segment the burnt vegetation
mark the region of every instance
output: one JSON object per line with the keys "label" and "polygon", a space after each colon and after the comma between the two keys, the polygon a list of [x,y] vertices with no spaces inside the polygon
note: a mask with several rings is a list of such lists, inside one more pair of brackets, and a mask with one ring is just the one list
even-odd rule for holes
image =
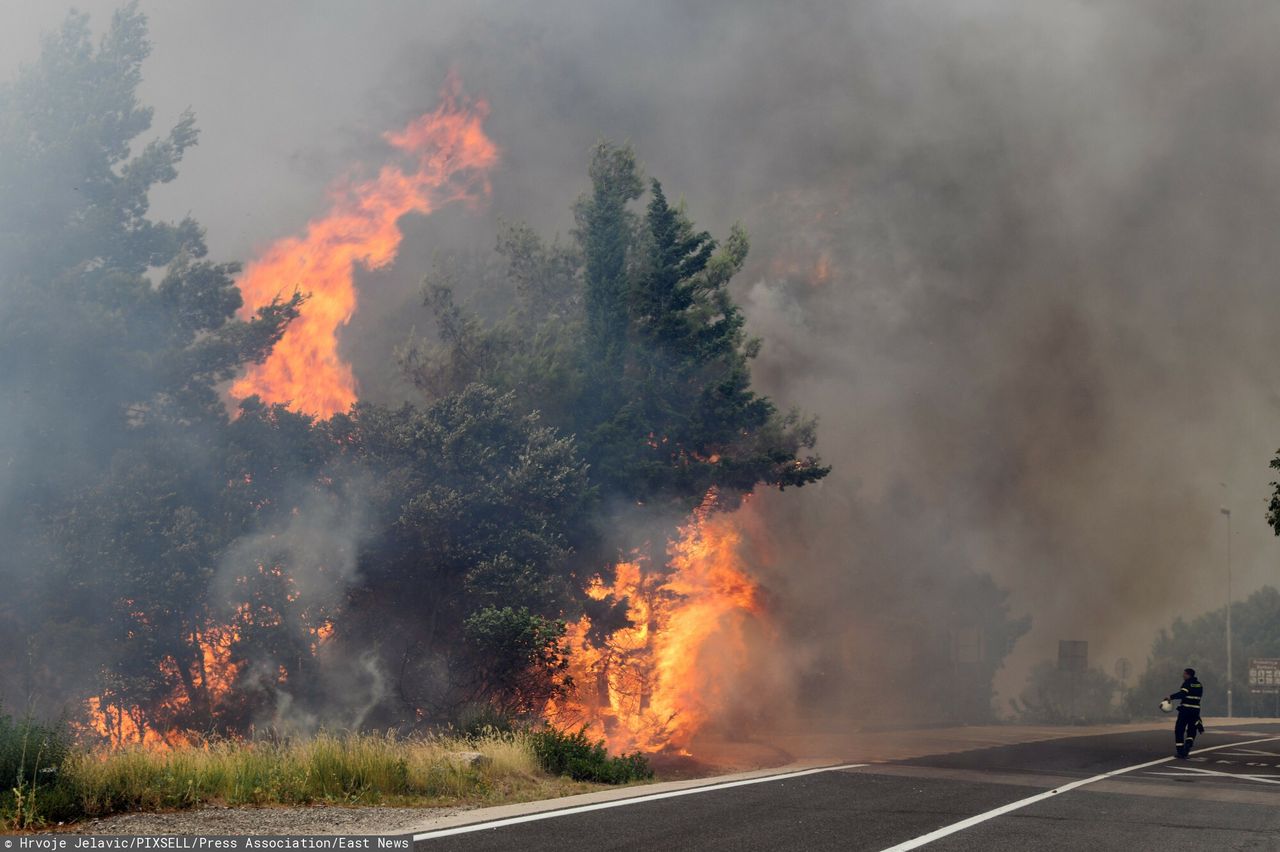
{"label": "burnt vegetation", "polygon": [[[750,361],[759,350],[727,288],[747,257],[747,235],[736,228],[722,242],[699,230],[656,180],[645,181],[630,149],[601,143],[590,158],[590,190],[574,205],[577,227],[568,244],[547,243],[526,226],[511,226],[496,241],[511,314],[482,320],[456,298],[467,270],[436,270],[425,286],[437,333],[404,346],[402,363],[421,396],[397,408],[363,403],[323,421],[251,398],[229,413],[221,390],[244,366],[262,361],[306,303],[307,282],[251,316],[241,316],[236,264],[208,260],[202,229],[193,219],[167,224],[148,218],[148,192],[171,179],[198,132],[190,114],[153,142],[142,144],[153,116],[135,95],[149,47],[143,15],[128,5],[95,43],[85,17],[74,13],[45,43],[41,58],[0,91],[0,406],[0,526],[7,544],[0,556],[1,697],[42,716],[97,714],[82,734],[174,744],[204,737],[329,726],[423,730],[478,717],[534,720],[547,701],[576,687],[565,675],[564,622],[589,608],[602,630],[622,619],[620,601],[589,599],[584,583],[634,543],[616,529],[621,506],[644,517],[646,529],[667,529],[716,488],[725,507],[755,488],[803,486],[825,477],[812,422],[751,390]],[[544,742],[574,772],[642,778],[642,762],[612,765],[581,734]]]}

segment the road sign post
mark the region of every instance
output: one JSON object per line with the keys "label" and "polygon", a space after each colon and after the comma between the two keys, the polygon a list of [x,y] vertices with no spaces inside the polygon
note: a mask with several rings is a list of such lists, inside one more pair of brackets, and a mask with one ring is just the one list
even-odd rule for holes
{"label": "road sign post", "polygon": [[1071,691],[1070,700],[1070,710],[1072,718],[1076,718],[1078,713],[1077,700],[1081,677],[1088,671],[1088,641],[1060,640],[1058,664],[1060,671],[1067,673]]}
{"label": "road sign post", "polygon": [[1268,695],[1273,695],[1273,713],[1280,718],[1280,658],[1251,658],[1249,661],[1248,680],[1251,696]]}

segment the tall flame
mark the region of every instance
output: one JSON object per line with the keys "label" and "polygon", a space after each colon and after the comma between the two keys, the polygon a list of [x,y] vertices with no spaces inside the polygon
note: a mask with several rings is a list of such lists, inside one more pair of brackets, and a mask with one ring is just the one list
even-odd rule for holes
{"label": "tall flame", "polygon": [[747,667],[746,628],[749,622],[765,618],[757,585],[744,571],[739,558],[741,534],[732,515],[714,512],[716,496],[713,490],[667,548],[667,571],[652,572],[641,559],[617,565],[612,585],[597,576],[588,587],[588,595],[600,601],[608,597],[627,600],[627,614],[632,626],[612,632],[602,646],[591,639],[592,622],[586,617],[569,626],[570,672],[577,687],[576,695],[549,705],[547,716],[554,722],[569,725],[586,723],[598,728],[612,751],[684,751],[692,737],[728,703],[727,685]]}
{"label": "tall flame", "polygon": [[402,239],[397,220],[409,213],[428,214],[450,200],[473,200],[489,193],[488,173],[498,162],[498,149],[481,127],[489,111],[486,102],[464,100],[457,79],[451,76],[444,89],[438,109],[383,137],[393,147],[417,160],[413,172],[387,164],[373,179],[335,188],[329,213],[308,223],[305,234],[279,240],[246,267],[238,283],[244,298],[244,316],[295,290],[308,294],[308,300],[264,364],[251,367],[231,388],[231,397],[240,400],[257,393],[264,401],[285,403],[295,410],[323,416],[347,410],[357,397],[352,367],[339,356],[337,334],[352,318],[358,302],[352,274],[356,263],[370,269],[384,267],[395,259]]}

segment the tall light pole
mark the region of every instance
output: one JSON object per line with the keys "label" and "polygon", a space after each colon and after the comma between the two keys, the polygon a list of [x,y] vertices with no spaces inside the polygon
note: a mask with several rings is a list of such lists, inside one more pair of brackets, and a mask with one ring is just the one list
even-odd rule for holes
{"label": "tall light pole", "polygon": [[1227,702],[1228,718],[1233,718],[1233,688],[1232,651],[1232,622],[1231,617],[1232,609],[1231,568],[1231,509],[1222,506],[1219,511],[1226,517],[1227,525],[1227,543],[1226,552],[1227,586],[1226,627],[1227,659]]}

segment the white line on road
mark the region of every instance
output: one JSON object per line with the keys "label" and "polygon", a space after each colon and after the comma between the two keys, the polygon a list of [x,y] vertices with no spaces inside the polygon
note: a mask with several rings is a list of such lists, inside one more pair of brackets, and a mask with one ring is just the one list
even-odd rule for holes
{"label": "white line on road", "polygon": [[571,815],[694,794],[721,790],[753,784],[783,780],[820,773],[865,767],[869,764],[860,763],[821,767],[781,774],[708,785],[554,810],[491,821],[471,824],[445,829],[436,830],[414,835],[415,842],[482,830],[495,829],[517,824]]}
{"label": "white line on road", "polygon": [[1232,773],[1180,765],[1176,767],[1170,767],[1181,771],[1175,772],[1148,772],[1147,775],[1155,775],[1186,778],[1195,775],[1220,776],[1235,779],[1244,779],[1258,781],[1263,783],[1280,784],[1280,775],[1268,775],[1236,773]]}
{"label": "white line on road", "polygon": [[[1123,774],[1172,761],[1172,756],[1108,772],[1093,777],[1072,782],[1043,793],[1010,803],[1001,807],[974,816],[888,848],[882,852],[901,852],[918,848],[941,838],[994,818],[1080,787]],[[1280,740],[1280,737],[1273,737],[1238,743],[1231,743],[1197,750],[1197,754],[1229,748],[1233,748]]]}

